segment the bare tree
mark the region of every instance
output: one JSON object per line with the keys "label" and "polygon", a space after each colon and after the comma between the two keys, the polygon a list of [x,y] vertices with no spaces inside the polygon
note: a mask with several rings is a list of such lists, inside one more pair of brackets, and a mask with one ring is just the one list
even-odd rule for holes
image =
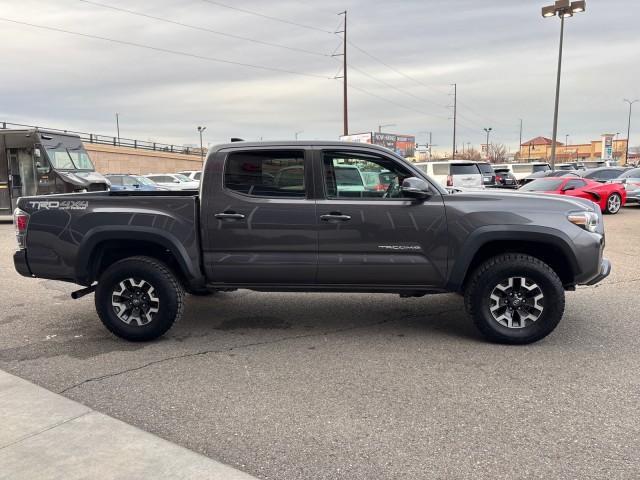
{"label": "bare tree", "polygon": [[470,148],[463,153],[457,155],[458,158],[463,160],[467,160],[478,161],[482,159],[481,153],[473,148]]}
{"label": "bare tree", "polygon": [[505,163],[507,159],[507,147],[503,144],[491,144],[489,147],[489,160],[493,163]]}

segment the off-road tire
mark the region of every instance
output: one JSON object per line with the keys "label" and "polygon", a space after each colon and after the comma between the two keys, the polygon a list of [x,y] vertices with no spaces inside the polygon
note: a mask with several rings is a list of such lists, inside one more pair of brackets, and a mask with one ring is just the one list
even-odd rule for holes
{"label": "off-road tire", "polygon": [[[184,307],[184,289],[173,273],[165,264],[154,258],[142,256],[135,256],[115,262],[101,274],[95,293],[95,304],[97,312],[104,326],[113,334],[128,341],[139,342],[148,341],[158,338],[168,331],[182,316]],[[154,287],[154,293],[159,300],[158,312],[154,314],[151,321],[145,325],[127,324],[119,318],[112,303],[112,294],[122,281],[129,278],[134,278],[146,281]]]}
{"label": "off-road tire", "polygon": [[[485,337],[494,342],[509,344],[526,344],[535,342],[550,334],[556,327],[564,314],[565,300],[563,284],[557,274],[550,266],[538,259],[528,255],[513,253],[509,253],[492,257],[480,265],[471,275],[464,289],[465,306],[476,326]],[[510,328],[501,324],[495,319],[490,310],[491,301],[490,296],[496,286],[511,277],[524,277],[530,279],[538,285],[543,295],[544,309],[538,318],[532,323],[522,328]]]}

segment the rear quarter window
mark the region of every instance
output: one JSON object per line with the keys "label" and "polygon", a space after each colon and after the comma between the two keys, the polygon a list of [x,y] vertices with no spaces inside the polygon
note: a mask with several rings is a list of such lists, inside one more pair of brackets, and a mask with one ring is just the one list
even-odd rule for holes
{"label": "rear quarter window", "polygon": [[494,174],[494,168],[489,164],[477,164],[478,167],[481,173],[486,174]]}
{"label": "rear quarter window", "polygon": [[433,165],[433,174],[436,175],[449,175],[450,171],[449,169],[450,165],[446,164],[436,164],[438,165]]}

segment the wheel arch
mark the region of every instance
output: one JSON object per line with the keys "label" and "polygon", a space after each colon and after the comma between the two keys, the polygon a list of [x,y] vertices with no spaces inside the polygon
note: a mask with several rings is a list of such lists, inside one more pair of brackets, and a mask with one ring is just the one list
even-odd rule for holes
{"label": "wheel arch", "polygon": [[109,227],[99,227],[94,229],[85,236],[78,252],[75,269],[78,283],[89,285],[98,279],[101,272],[112,263],[124,258],[140,255],[151,257],[164,262],[179,278],[182,284],[197,287],[204,285],[204,278],[198,264],[193,261],[180,241],[165,231],[143,227],[127,226],[127,230]]}
{"label": "wheel arch", "polygon": [[467,240],[459,250],[457,257],[450,270],[447,288],[453,291],[462,291],[469,277],[478,266],[487,259],[502,253],[520,253],[530,255],[548,264],[560,278],[565,287],[572,287],[576,276],[580,271],[576,257],[571,245],[571,240],[565,233],[551,228],[539,227],[532,229],[522,229],[515,226],[506,226],[499,229],[480,229],[469,236]]}

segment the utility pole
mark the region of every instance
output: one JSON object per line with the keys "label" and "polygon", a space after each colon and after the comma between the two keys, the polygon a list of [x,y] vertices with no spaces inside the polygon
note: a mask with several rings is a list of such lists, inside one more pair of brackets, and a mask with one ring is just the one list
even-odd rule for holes
{"label": "utility pole", "polygon": [[[343,30],[335,33],[343,33],[343,53],[341,54],[343,57],[343,73],[342,77],[343,81],[343,135],[349,135],[348,120],[348,97],[347,74],[347,11],[345,10],[337,15],[344,15],[344,23]],[[341,55],[339,54],[335,56]]]}
{"label": "utility pole", "polygon": [[429,159],[431,162],[432,158],[432,132],[429,132],[429,149],[428,147],[429,155]]}
{"label": "utility pole", "polygon": [[295,139],[297,142],[299,134],[303,133],[305,131],[296,131],[294,137],[295,135]]}
{"label": "utility pole", "polygon": [[628,103],[629,105],[628,123],[627,138],[626,148],[625,155],[625,164],[628,164],[629,147],[630,135],[631,116],[632,110],[632,105],[640,100],[638,99],[631,101],[627,99],[624,99],[624,102]]}
{"label": "utility pole", "polygon": [[454,99],[453,114],[454,112],[453,119],[453,139],[452,160],[456,159],[455,158],[456,150],[456,132],[457,110],[457,84],[455,83],[453,84],[454,90]]}
{"label": "utility pole", "polygon": [[120,144],[120,138],[119,121],[119,114],[117,111],[115,114],[116,118],[117,134],[117,142],[119,146]]}
{"label": "utility pole", "polygon": [[520,119],[519,139],[519,147],[518,151],[520,152],[520,151],[522,144],[523,125],[523,121],[524,120]]}

